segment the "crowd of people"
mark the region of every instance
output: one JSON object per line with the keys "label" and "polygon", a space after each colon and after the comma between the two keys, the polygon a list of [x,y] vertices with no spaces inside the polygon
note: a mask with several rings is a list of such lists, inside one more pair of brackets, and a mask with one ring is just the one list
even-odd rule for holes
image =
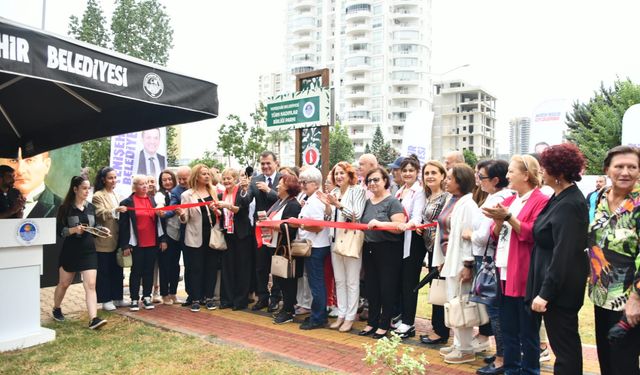
{"label": "crowd of people", "polygon": [[[340,162],[325,177],[316,167],[279,167],[276,155],[267,150],[259,156],[261,173],[254,175],[229,167],[220,172],[203,164],[164,171],[156,176],[134,176],[131,196],[121,199],[113,192],[117,182],[116,172],[107,166],[97,173],[90,204],[90,182],[75,176],[58,211],[58,234],[64,239],[53,313],[55,320],[65,320],[59,305],[76,272],[81,272],[92,329],[107,323],[96,315],[98,302],[106,311],[125,306],[132,311],[154,308],[153,289],[157,286],[163,304],[181,304],[194,312],[205,309],[263,310],[273,313],[273,324],[299,323],[302,330],[326,328],[350,333],[356,320],[367,320],[359,335],[379,339],[393,332],[404,339],[416,335],[417,286],[425,268],[443,288],[446,301],[471,293],[474,277],[490,264],[497,269],[499,296],[483,305],[489,318],[474,337],[474,327],[446,327],[444,306],[432,304],[432,331],[419,335],[422,344],[437,348],[447,364],[469,363],[490,347],[489,336],[494,336],[496,351],[477,374],[539,374],[541,360],[548,358],[544,335],[555,353],[555,374],[582,374],[582,354],[577,315],[583,304],[586,286],[593,304],[598,357],[602,374],[635,374],[639,372],[640,319],[640,150],[622,145],[609,150],[602,167],[611,184],[602,175],[595,192],[585,199],[577,185],[585,169],[585,158],[574,144],[559,144],[534,155],[514,155],[510,161],[484,160],[471,169],[460,152],[450,152],[442,163],[433,159],[422,164],[414,155],[400,158],[384,169],[371,154],[362,155],[356,163]],[[21,203],[11,189],[12,170],[1,167],[1,217],[18,217]],[[364,233],[327,225],[281,222],[293,218],[368,225]],[[130,302],[123,299],[123,271],[117,257],[132,257],[129,281]],[[286,274],[271,275],[273,258],[280,255],[288,256],[290,268]],[[176,297],[182,259],[187,300]],[[291,256],[293,242],[308,244],[311,252]],[[219,300],[215,295],[220,270]]]}

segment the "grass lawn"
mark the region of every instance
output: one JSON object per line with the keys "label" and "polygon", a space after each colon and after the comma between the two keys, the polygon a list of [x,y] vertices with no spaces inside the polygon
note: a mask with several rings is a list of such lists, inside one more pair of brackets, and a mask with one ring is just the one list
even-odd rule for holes
{"label": "grass lawn", "polygon": [[55,341],[32,348],[0,354],[0,374],[197,374],[310,374],[314,371],[270,358],[256,352],[213,343],[201,338],[165,331],[119,315],[104,313],[109,322],[99,331],[91,331],[86,326],[88,319],[84,315],[80,320],[74,319],[61,323],[53,322],[45,326],[56,330],[57,336]]}
{"label": "grass lawn", "polygon": [[[579,313],[579,327],[581,339],[583,344],[591,344],[595,345],[595,330],[593,305],[588,296],[585,296],[584,304]],[[426,286],[419,291],[417,314],[418,317],[425,317],[429,319],[431,318],[431,307],[427,302],[429,286]]]}

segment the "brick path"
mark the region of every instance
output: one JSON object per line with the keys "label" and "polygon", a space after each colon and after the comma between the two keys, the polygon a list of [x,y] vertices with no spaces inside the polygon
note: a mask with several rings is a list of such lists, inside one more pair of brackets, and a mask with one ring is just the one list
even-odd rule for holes
{"label": "brick path", "polygon": [[[269,313],[263,312],[221,310],[210,311],[204,310],[198,313],[192,313],[188,309],[177,306],[156,305],[155,310],[131,312],[127,309],[118,309],[117,313],[158,327],[196,336],[212,337],[224,343],[246,347],[270,354],[283,359],[346,373],[370,374],[372,370],[362,360],[365,355],[363,344],[375,343],[371,338],[358,336],[357,332],[363,327],[365,323],[357,323],[351,333],[344,334],[333,330],[325,329],[303,331],[298,328],[299,324],[291,323],[280,325],[274,325]],[[420,344],[416,337],[404,341],[415,349],[414,355],[425,354],[430,364],[428,368],[428,374],[470,374],[483,365],[480,355],[474,363],[461,365],[448,365],[444,363],[436,348],[432,349]],[[70,317],[79,317],[86,312],[84,300],[84,291],[81,284],[75,284],[69,288],[62,306],[63,312]],[[584,346],[584,374],[598,374],[598,366],[595,348],[591,346]],[[54,288],[42,288],[41,293],[41,311],[43,320],[50,320]],[[416,318],[417,333],[424,333],[431,329],[430,322],[425,319]],[[552,362],[547,362],[542,365],[543,374],[552,374]]]}

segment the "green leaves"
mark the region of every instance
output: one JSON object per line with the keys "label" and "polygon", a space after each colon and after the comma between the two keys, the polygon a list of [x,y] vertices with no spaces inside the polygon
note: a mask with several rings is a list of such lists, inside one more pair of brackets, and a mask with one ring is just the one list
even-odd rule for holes
{"label": "green leaves", "polygon": [[375,374],[385,373],[396,374],[422,374],[426,373],[426,366],[429,364],[424,354],[420,355],[417,359],[413,355],[414,349],[407,345],[401,346],[401,339],[395,332],[391,332],[391,338],[387,337],[377,340],[375,344],[370,345],[364,344],[366,355],[363,361],[371,366],[379,366],[372,372]]}
{"label": "green leaves", "polygon": [[599,92],[595,92],[593,97],[586,103],[574,103],[572,113],[567,114],[566,124],[569,128],[568,139],[579,147],[587,159],[587,174],[601,174],[604,159],[608,150],[613,147],[621,144],[622,119],[625,112],[629,107],[640,102],[640,87],[628,79],[623,81],[617,80],[612,88],[607,90],[602,83]]}
{"label": "green leaves", "polygon": [[398,157],[399,153],[391,146],[390,142],[385,142],[382,132],[378,124],[375,131],[370,149],[370,153],[376,156],[379,165],[384,166],[391,163]]}
{"label": "green leaves", "polygon": [[348,135],[347,129],[338,122],[336,122],[335,126],[332,127],[329,134],[329,144],[330,164],[331,168],[341,161],[346,161],[352,164],[354,157],[354,146]]}
{"label": "green leaves", "polygon": [[463,153],[465,161],[465,163],[469,165],[470,167],[475,168],[476,165],[478,161],[478,159],[477,155],[473,152],[467,149],[463,149]]}
{"label": "green leaves", "polygon": [[218,149],[223,151],[223,155],[229,158],[234,157],[243,167],[256,165],[259,154],[267,149],[266,130],[258,124],[264,119],[264,113],[258,109],[256,113],[252,113],[251,116],[254,120],[255,124],[249,127],[247,123],[242,121],[239,116],[232,114],[227,117],[227,120],[232,122],[229,124],[223,124],[220,129],[217,145]]}

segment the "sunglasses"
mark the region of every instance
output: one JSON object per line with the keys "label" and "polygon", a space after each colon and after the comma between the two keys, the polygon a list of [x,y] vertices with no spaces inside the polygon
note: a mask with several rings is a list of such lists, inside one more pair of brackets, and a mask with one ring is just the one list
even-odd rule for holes
{"label": "sunglasses", "polygon": [[490,178],[489,176],[485,176],[479,173],[477,173],[476,176],[479,180],[489,179]]}
{"label": "sunglasses", "polygon": [[382,178],[376,177],[374,178],[368,179],[365,181],[367,185],[373,183],[374,183],[374,184],[379,182],[383,179]]}

